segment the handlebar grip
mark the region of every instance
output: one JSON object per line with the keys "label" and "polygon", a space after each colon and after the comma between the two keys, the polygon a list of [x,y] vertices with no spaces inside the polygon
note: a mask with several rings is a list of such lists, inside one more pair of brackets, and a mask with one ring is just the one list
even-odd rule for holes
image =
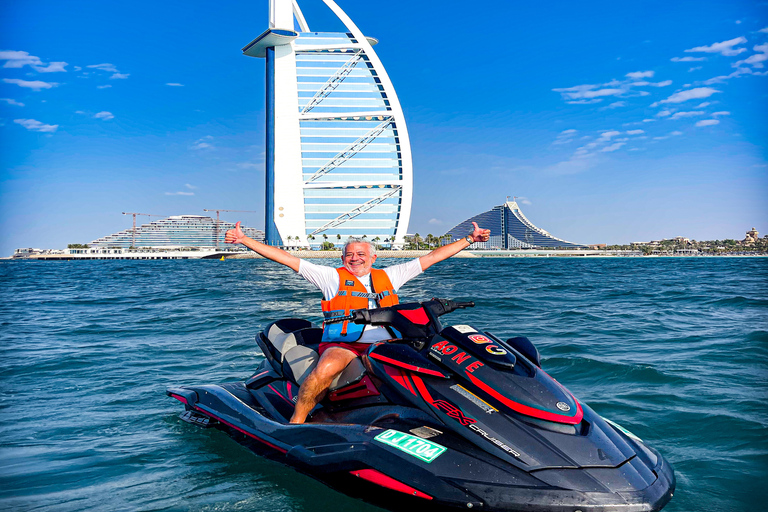
{"label": "handlebar grip", "polygon": [[475,302],[473,301],[469,301],[471,302],[457,302],[456,304],[457,308],[461,308],[461,309],[475,306]]}

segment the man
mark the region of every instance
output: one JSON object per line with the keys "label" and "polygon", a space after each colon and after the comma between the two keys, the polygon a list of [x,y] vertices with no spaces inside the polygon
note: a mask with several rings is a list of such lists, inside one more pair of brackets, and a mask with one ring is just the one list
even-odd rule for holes
{"label": "man", "polygon": [[[301,259],[279,248],[263,244],[244,235],[238,222],[234,229],[226,232],[225,242],[244,245],[264,257],[289,267],[320,289],[323,293],[322,307],[325,319],[348,314],[349,310],[382,307],[398,303],[396,292],[402,285],[434,264],[453,256],[473,243],[488,241],[490,230],[480,228],[473,221],[474,231],[458,241],[438,248],[425,255],[406,263],[379,269],[371,268],[377,257],[372,243],[359,239],[348,239],[342,254],[342,267],[336,269],[311,263]],[[291,423],[304,423],[308,414],[322,399],[333,381],[353,359],[364,354],[370,343],[393,338],[387,329],[381,326],[364,326],[343,322],[324,325],[323,340],[319,348],[320,358],[316,367],[301,385]]]}

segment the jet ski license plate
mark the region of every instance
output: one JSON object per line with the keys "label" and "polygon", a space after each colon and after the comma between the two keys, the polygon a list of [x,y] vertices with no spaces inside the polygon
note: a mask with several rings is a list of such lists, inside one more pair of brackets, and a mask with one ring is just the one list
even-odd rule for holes
{"label": "jet ski license plate", "polygon": [[377,435],[374,439],[384,444],[391,446],[407,453],[412,456],[428,463],[430,463],[443,453],[447,448],[438,444],[409,434],[394,430],[389,429]]}

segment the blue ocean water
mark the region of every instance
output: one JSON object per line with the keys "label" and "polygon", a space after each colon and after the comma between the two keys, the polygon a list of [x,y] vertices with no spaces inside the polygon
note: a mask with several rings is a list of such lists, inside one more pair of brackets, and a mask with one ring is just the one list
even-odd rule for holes
{"label": "blue ocean water", "polygon": [[[215,429],[201,430],[179,421],[180,404],[164,395],[171,385],[235,381],[247,378],[263,356],[252,338],[272,319],[294,315],[319,321],[319,293],[291,271],[265,260],[160,261],[0,262],[0,510],[51,511],[191,510],[196,511],[373,511],[378,509],[341,495],[284,466],[257,457]],[[453,259],[437,265],[402,289],[402,300],[418,300],[435,296],[477,301],[476,308],[453,313],[444,323],[471,323],[501,336],[526,335],[539,347],[546,370],[599,413],[621,424],[663,453],[676,469],[678,488],[666,511],[764,511],[763,496],[768,470],[768,258],[722,258],[490,259]],[[403,260],[379,261],[385,265]]]}

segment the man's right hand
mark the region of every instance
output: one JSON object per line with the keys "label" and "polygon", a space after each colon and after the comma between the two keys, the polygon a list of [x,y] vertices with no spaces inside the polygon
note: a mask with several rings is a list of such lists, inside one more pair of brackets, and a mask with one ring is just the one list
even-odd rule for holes
{"label": "man's right hand", "polygon": [[235,224],[235,228],[227,231],[225,235],[225,242],[227,243],[236,244],[241,243],[246,237],[242,230],[240,226],[241,222],[239,221]]}

